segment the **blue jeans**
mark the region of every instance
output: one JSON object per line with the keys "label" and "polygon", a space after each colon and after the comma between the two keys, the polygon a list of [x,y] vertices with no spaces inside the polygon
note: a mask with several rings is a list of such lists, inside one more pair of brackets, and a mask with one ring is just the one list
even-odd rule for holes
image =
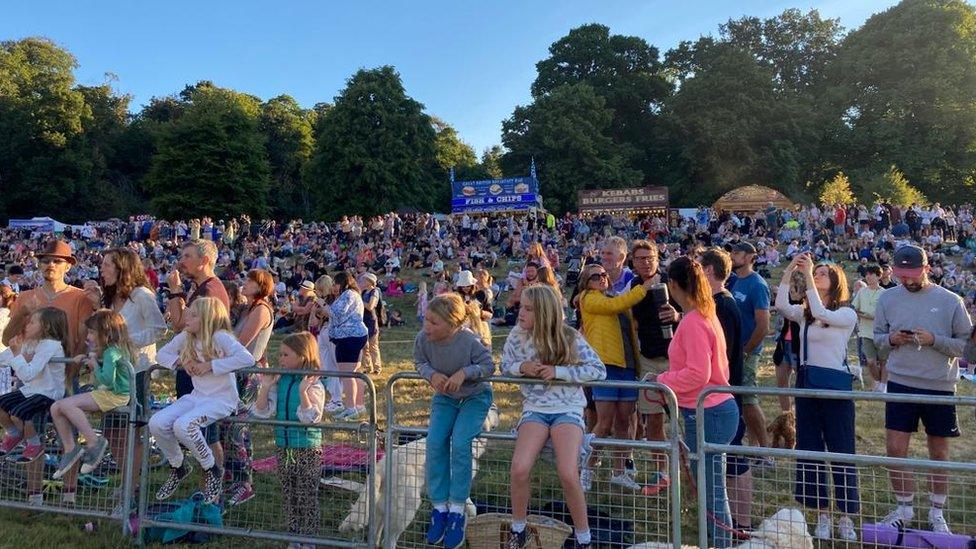
{"label": "blue jeans", "polygon": [[426,473],[429,496],[432,504],[452,503],[463,505],[469,497],[472,481],[472,441],[481,431],[493,399],[492,391],[488,389],[478,394],[459,399],[438,393],[432,398],[426,453]]}
{"label": "blue jeans", "polygon": [[[732,545],[731,533],[727,530],[732,524],[725,483],[725,456],[718,454],[707,454],[704,465],[706,481],[706,508],[711,515],[708,521],[708,537],[714,547],[728,547]],[[721,444],[729,444],[735,435],[739,422],[739,411],[735,400],[731,398],[720,404],[704,410],[705,434],[705,442]],[[695,410],[682,408],[681,411],[684,422],[684,432],[685,442],[692,453],[697,452],[697,422]],[[692,465],[697,471],[697,464],[693,459]]]}

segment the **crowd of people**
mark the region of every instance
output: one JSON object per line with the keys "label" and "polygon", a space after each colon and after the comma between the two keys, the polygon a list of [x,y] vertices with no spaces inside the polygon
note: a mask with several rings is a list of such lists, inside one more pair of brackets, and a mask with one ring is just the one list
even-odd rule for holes
{"label": "crowd of people", "polygon": [[[578,547],[591,544],[585,498],[606,463],[611,486],[650,495],[669,487],[671,473],[662,459],[642,472],[629,452],[595,452],[579,463],[584,434],[623,439],[665,440],[666,413],[680,413],[686,445],[696,451],[696,421],[703,421],[706,442],[766,446],[766,419],[755,396],[712,393],[704,398],[705,416],[694,413],[699,394],[711,387],[755,387],[774,310],[779,316],[773,355],[777,385],[851,391],[864,364],[880,392],[952,396],[959,374],[959,357],[973,353],[971,316],[976,300],[976,234],[971,207],[877,205],[772,207],[747,215],[701,208],[686,218],[502,214],[473,217],[391,213],[366,219],[352,216],[333,223],[202,219],[170,222],[143,217],[90,224],[54,239],[22,229],[0,230],[0,352],[0,455],[36,469],[44,452],[36,424],[50,414],[63,448],[54,476],[63,479],[62,504],[74,503],[78,476],[98,468],[108,454],[123,455],[127,437],[117,415],[152,364],[176,370],[176,401],[151,416],[148,427],[171,470],[154,496],[168,500],[192,471],[183,449],[200,465],[205,499],[234,507],[254,497],[251,474],[252,443],[246,425],[225,419],[245,413],[314,425],[325,417],[352,421],[365,415],[363,382],[349,377],[320,379],[321,371],[381,372],[380,327],[405,323],[404,302],[415,306],[420,328],[413,353],[417,369],[434,389],[426,455],[428,493],[434,509],[427,542],[458,548],[465,539],[464,505],[471,489],[471,446],[492,404],[492,373],[550,380],[657,381],[676,393],[679,410],[670,410],[651,392],[624,388],[526,384],[511,469],[512,549],[525,546],[530,473],[544,444],[551,440]],[[794,497],[817,515],[815,537],[840,540],[857,541],[860,500],[856,467],[797,459]],[[317,470],[323,441],[315,428],[277,427],[276,434],[287,527],[294,534],[313,535],[319,527]],[[771,459],[705,460],[710,543],[723,548],[752,526],[753,469],[772,465]],[[856,452],[854,402],[782,397],[781,409],[795,416],[798,450]],[[954,406],[887,403],[885,418],[889,456],[906,457],[911,434],[924,424],[931,459],[948,460],[950,439],[959,435]],[[883,521],[902,527],[914,521],[914,476],[892,468],[891,482],[898,506]],[[944,474],[930,474],[928,528],[949,533],[943,512],[948,492]],[[254,365],[320,372],[307,375],[243,375],[236,371]],[[492,359],[491,330],[511,325],[498,367]],[[274,332],[286,334],[274,361],[265,355]],[[28,484],[28,503],[43,504],[42,486]],[[100,435],[87,418],[96,411],[105,414]],[[777,267],[785,267],[774,294],[767,281]],[[849,361],[847,347],[855,331],[859,357]],[[92,371],[92,391],[80,385],[84,369]],[[397,309],[387,298],[407,296]],[[843,264],[858,272],[849,282]]]}

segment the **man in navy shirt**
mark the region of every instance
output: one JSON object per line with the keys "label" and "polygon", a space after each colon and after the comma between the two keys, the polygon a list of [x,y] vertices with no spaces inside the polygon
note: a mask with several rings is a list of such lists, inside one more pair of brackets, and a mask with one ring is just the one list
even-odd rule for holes
{"label": "man in navy shirt", "polygon": [[[731,254],[733,273],[726,285],[738,304],[742,325],[742,341],[744,357],[742,372],[742,387],[757,387],[756,378],[759,360],[763,349],[763,341],[769,329],[770,311],[770,290],[765,280],[752,269],[757,253],[756,247],[744,241],[733,246]],[[742,395],[742,410],[750,442],[758,446],[766,447],[766,436],[765,419],[756,395]]]}

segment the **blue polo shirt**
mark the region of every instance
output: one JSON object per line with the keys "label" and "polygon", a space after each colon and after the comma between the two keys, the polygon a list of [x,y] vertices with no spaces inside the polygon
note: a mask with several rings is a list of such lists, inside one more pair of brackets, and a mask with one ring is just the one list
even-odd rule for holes
{"label": "blue polo shirt", "polygon": [[[767,283],[758,273],[754,272],[748,276],[740,278],[732,274],[725,285],[734,298],[739,308],[741,319],[741,334],[743,346],[750,339],[756,326],[755,315],[755,310],[768,310],[770,306],[770,291]],[[761,354],[764,346],[762,341],[751,354]]]}

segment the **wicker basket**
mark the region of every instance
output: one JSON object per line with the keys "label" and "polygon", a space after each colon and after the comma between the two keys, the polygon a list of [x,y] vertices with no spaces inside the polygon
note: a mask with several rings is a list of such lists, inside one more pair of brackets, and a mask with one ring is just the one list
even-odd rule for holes
{"label": "wicker basket", "polygon": [[[470,549],[500,549],[507,545],[511,532],[510,527],[511,515],[496,513],[485,513],[472,518],[466,528],[466,534],[467,544]],[[560,549],[572,532],[572,528],[563,522],[547,517],[531,515],[527,519],[526,531],[527,535],[526,549]]]}

